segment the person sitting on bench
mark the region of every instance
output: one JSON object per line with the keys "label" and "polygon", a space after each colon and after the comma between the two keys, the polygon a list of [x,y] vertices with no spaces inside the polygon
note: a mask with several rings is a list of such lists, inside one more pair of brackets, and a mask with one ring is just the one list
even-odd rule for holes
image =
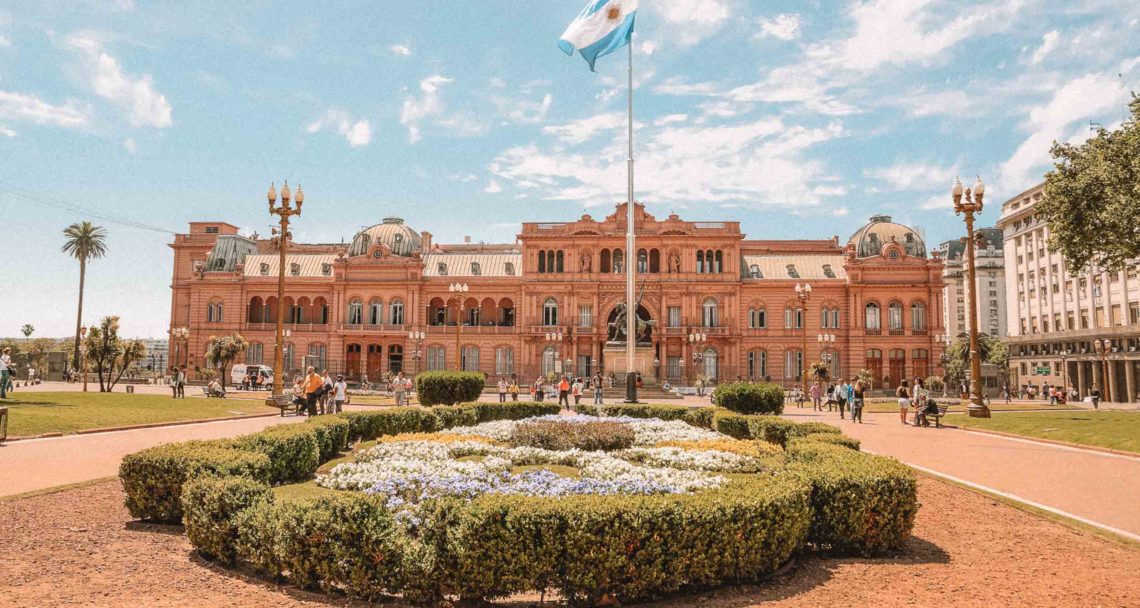
{"label": "person sitting on bench", "polygon": [[927,416],[933,416],[937,417],[939,414],[938,406],[935,400],[927,396],[921,404],[915,409],[915,426],[920,426],[927,427],[931,425]]}
{"label": "person sitting on bench", "polygon": [[222,384],[217,378],[213,378],[208,385],[208,389],[207,396],[212,397],[224,398],[226,396],[226,392]]}

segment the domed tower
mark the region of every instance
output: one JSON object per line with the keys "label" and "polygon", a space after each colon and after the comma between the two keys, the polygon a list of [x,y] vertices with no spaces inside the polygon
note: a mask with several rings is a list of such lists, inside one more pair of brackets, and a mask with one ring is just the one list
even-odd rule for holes
{"label": "domed tower", "polygon": [[869,223],[860,228],[848,241],[848,246],[855,246],[855,257],[860,258],[868,258],[882,255],[884,246],[892,242],[897,242],[903,249],[907,255],[922,258],[926,258],[926,249],[924,241],[920,234],[911,227],[892,222],[892,217],[885,215],[875,215],[870,218]]}
{"label": "domed tower", "polygon": [[415,252],[422,252],[422,242],[421,235],[405,224],[403,218],[393,217],[383,218],[382,223],[370,227],[356,234],[349,248],[348,255],[353,256],[366,255],[373,245],[379,243],[385,245],[393,255],[406,257],[410,256]]}

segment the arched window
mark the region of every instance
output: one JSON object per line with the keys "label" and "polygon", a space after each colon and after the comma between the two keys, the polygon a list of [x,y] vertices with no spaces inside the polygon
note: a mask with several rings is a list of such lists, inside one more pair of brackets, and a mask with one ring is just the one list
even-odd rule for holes
{"label": "arched window", "polygon": [[611,264],[611,253],[609,249],[602,249],[600,253],[599,266],[599,272],[604,273],[610,273],[612,269]]}
{"label": "arched window", "polygon": [[884,388],[892,388],[899,385],[900,381],[906,378],[905,364],[906,362],[906,352],[902,349],[891,349],[888,353],[889,368],[887,377],[883,379]]}
{"label": "arched window", "polygon": [[920,378],[925,378],[930,374],[929,361],[929,351],[925,349],[913,349],[911,354],[913,370],[913,375]]}
{"label": "arched window", "polygon": [[558,325],[558,302],[553,298],[547,298],[543,305],[543,325],[550,326]]}
{"label": "arched window", "polygon": [[876,387],[880,385],[882,381],[883,364],[882,357],[882,351],[878,349],[868,349],[865,354],[866,362],[866,367],[871,373],[872,381]]}
{"label": "arched window", "polygon": [[378,299],[374,299],[369,304],[367,319],[368,324],[378,325],[383,323],[383,305],[382,301]]}
{"label": "arched window", "polygon": [[715,381],[719,376],[718,371],[719,371],[717,351],[713,348],[710,347],[705,350],[703,354],[704,376]]}
{"label": "arched window", "polygon": [[718,327],[718,306],[717,301],[713,298],[706,298],[702,304],[702,327]]}
{"label": "arched window", "polygon": [[546,273],[546,260],[545,251],[538,251],[538,273]]}
{"label": "arched window", "polygon": [[207,306],[207,323],[219,323],[223,322],[223,304],[220,302],[210,302]]}
{"label": "arched window", "polygon": [[723,254],[721,250],[717,250],[715,253],[715,267],[713,272],[718,274],[723,272]]}
{"label": "arched window", "polygon": [[762,276],[759,265],[753,264],[750,267],[750,277],[753,279],[758,279],[762,278]]}
{"label": "arched window", "polygon": [[696,261],[697,273],[705,273],[705,256],[703,251],[698,251],[696,255]]}
{"label": "arched window", "polygon": [[402,301],[397,299],[392,301],[390,305],[390,324],[395,325],[404,325],[404,305]]}
{"label": "arched window", "polygon": [[644,249],[639,249],[637,255],[637,264],[636,273],[648,273],[648,252]]}
{"label": "arched window", "polygon": [[613,252],[613,273],[620,273],[624,270],[623,266],[624,262],[624,252],[620,249],[614,249]]}
{"label": "arched window", "polygon": [[925,330],[927,326],[926,304],[920,301],[917,301],[911,304],[911,327],[915,330]]}
{"label": "arched window", "polygon": [[789,306],[785,308],[785,328],[803,329],[803,310],[800,308],[794,308]]}
{"label": "arched window", "polygon": [[766,328],[766,310],[763,306],[749,309],[749,327],[755,329],[762,329]]}
{"label": "arched window", "polygon": [[318,297],[313,301],[314,319],[313,323],[320,324],[327,324],[329,315],[328,312],[328,305],[326,300],[322,297]]}
{"label": "arched window", "polygon": [[903,318],[902,305],[896,301],[889,304],[888,311],[888,326],[889,330],[900,331],[903,329]]}
{"label": "arched window", "polygon": [[559,359],[558,351],[556,347],[552,346],[548,346],[543,350],[541,364],[542,375],[547,376],[556,373],[556,363]]}
{"label": "arched window", "polygon": [[748,352],[748,380],[762,380],[768,375],[767,370],[767,351],[759,350]]}
{"label": "arched window", "polygon": [[824,329],[830,329],[830,309],[826,307],[821,309],[820,320],[821,318],[821,323],[820,327]]}
{"label": "arched window", "polygon": [[840,308],[834,308],[831,312],[832,320],[831,324],[831,328],[835,329],[839,329],[841,327],[840,320]]}
{"label": "arched window", "polygon": [[359,299],[354,299],[349,303],[347,318],[347,323],[351,325],[358,325],[363,324],[363,302]]}
{"label": "arched window", "polygon": [[876,302],[871,302],[865,305],[865,329],[870,330],[877,331],[881,329],[881,312],[880,307]]}
{"label": "arched window", "polygon": [[248,311],[248,316],[247,321],[250,323],[259,323],[264,322],[263,318],[265,306],[262,298],[258,296],[254,296],[250,301]]}
{"label": "arched window", "polygon": [[556,254],[555,272],[560,273],[564,272],[564,252],[560,249]]}
{"label": "arched window", "polygon": [[660,273],[660,253],[658,249],[651,249],[649,252],[649,273]]}
{"label": "arched window", "polygon": [[510,347],[499,347],[495,349],[495,375],[507,375],[515,372],[514,364],[513,349]]}
{"label": "arched window", "polygon": [[548,273],[555,273],[555,255],[553,250],[547,250],[546,253],[546,267]]}

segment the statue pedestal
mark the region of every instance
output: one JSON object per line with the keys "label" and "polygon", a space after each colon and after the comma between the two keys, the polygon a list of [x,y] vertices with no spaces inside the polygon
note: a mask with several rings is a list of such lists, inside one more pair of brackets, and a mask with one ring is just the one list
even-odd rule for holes
{"label": "statue pedestal", "polygon": [[618,343],[607,343],[603,349],[605,369],[605,373],[613,373],[620,378],[630,371],[641,373],[644,381],[649,382],[653,377],[654,348],[650,345],[636,345],[634,360],[631,365],[627,358],[626,345]]}

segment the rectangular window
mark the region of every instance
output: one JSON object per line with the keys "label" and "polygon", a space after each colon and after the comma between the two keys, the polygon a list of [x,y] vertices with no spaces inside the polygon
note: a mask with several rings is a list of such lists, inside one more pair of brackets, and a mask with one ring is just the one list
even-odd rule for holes
{"label": "rectangular window", "polygon": [[1089,318],[1087,310],[1082,310],[1080,314],[1080,329],[1089,329]]}
{"label": "rectangular window", "polygon": [[681,307],[677,306],[670,306],[668,309],[668,327],[681,327],[682,321]]}
{"label": "rectangular window", "polygon": [[513,349],[508,347],[500,347],[496,348],[495,371],[496,375],[508,375],[514,373]]}
{"label": "rectangular window", "polygon": [[666,359],[666,370],[667,378],[678,381],[682,380],[682,367],[680,364],[681,360],[680,356],[670,355]]}
{"label": "rectangular window", "polygon": [[427,350],[427,369],[430,371],[440,371],[444,370],[446,366],[445,359],[446,352],[444,346],[429,346]]}
{"label": "rectangular window", "polygon": [[590,327],[593,325],[592,310],[592,305],[579,305],[579,327]]}
{"label": "rectangular window", "polygon": [[792,351],[790,350],[785,352],[785,379],[799,379],[802,368],[802,354],[798,351]]}
{"label": "rectangular window", "polygon": [[1118,304],[1113,304],[1111,307],[1111,321],[1113,326],[1119,326],[1123,324],[1122,307]]}
{"label": "rectangular window", "polygon": [[479,352],[479,348],[475,346],[465,346],[462,351],[463,358],[462,365],[462,369],[465,371],[480,371]]}
{"label": "rectangular window", "polygon": [[757,309],[749,309],[749,327],[755,329],[761,329],[766,328],[766,310],[762,308]]}
{"label": "rectangular window", "polygon": [[1129,302],[1129,316],[1131,324],[1140,324],[1140,302]]}

